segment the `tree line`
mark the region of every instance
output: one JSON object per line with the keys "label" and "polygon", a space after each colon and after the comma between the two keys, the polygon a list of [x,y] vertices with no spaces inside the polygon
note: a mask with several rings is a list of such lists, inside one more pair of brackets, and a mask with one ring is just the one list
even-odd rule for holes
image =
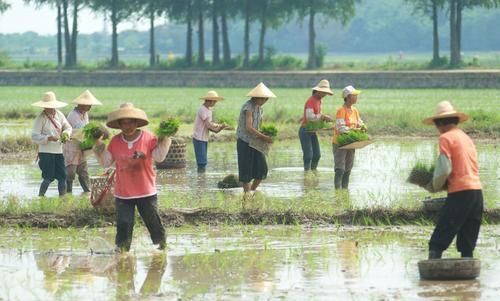
{"label": "tree line", "polygon": [[[118,67],[120,62],[118,48],[118,25],[126,20],[135,19],[145,19],[149,21],[149,64],[154,67],[158,62],[156,50],[155,22],[161,17],[185,26],[186,42],[184,56],[186,66],[205,66],[209,63],[215,66],[231,67],[233,57],[229,38],[230,26],[236,22],[244,22],[242,68],[248,68],[250,64],[250,32],[252,25],[258,28],[258,46],[257,65],[265,63],[265,38],[268,30],[278,28],[284,24],[296,21],[308,23],[308,49],[307,68],[312,69],[319,67],[318,52],[322,49],[317,45],[316,28],[319,17],[345,25],[355,16],[357,6],[362,0],[23,0],[27,3],[38,6],[50,6],[57,11],[57,34],[58,64],[71,68],[77,65],[78,14],[84,8],[106,15],[111,25],[111,52],[110,67]],[[462,14],[465,9],[471,9],[475,7],[494,8],[500,6],[500,0],[405,0],[414,7],[416,13],[426,15],[432,20],[433,32],[433,63],[438,64],[442,61],[439,51],[438,17],[445,11],[450,23],[450,67],[459,67],[461,60],[461,44]],[[210,63],[205,56],[205,27],[208,23],[211,27],[212,55]],[[0,0],[0,12],[9,8],[5,0]],[[193,46],[193,41],[197,39],[197,51]]]}

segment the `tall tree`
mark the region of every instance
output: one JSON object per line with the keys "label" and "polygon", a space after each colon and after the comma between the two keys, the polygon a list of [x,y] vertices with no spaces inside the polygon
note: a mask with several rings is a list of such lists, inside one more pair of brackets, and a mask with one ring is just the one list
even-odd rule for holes
{"label": "tall tree", "polygon": [[223,59],[223,63],[226,67],[230,65],[231,61],[231,54],[229,38],[228,31],[227,21],[228,17],[227,18],[228,6],[235,1],[230,0],[218,0],[220,3],[220,11],[221,25],[222,37]]}
{"label": "tall tree", "polygon": [[[74,67],[77,63],[77,46],[78,24],[78,13],[84,1],[80,0],[59,0],[62,6],[63,20],[65,43],[65,47],[66,51],[65,62],[66,67]],[[72,11],[72,20],[71,31],[70,33],[69,24],[70,20],[69,16],[70,12],[69,11],[71,5]]]}
{"label": "tall tree", "polygon": [[297,10],[299,18],[302,20],[307,17],[308,19],[309,36],[308,49],[308,56],[307,69],[313,69],[317,67],[316,54],[316,44],[315,21],[316,15],[323,14],[325,18],[331,19],[339,21],[343,26],[355,15],[355,3],[360,1],[358,0],[291,0],[289,5],[293,5]]}
{"label": "tall tree", "polygon": [[212,65],[216,66],[220,64],[220,47],[219,38],[220,34],[219,29],[219,23],[218,19],[220,7],[219,6],[219,1],[217,0],[212,0],[212,37],[213,35],[212,42],[213,46],[212,47]]}
{"label": "tall tree", "polygon": [[204,35],[204,23],[205,11],[209,8],[207,0],[195,0],[194,3],[194,9],[196,13],[198,21],[198,58],[197,62],[198,66],[204,66],[205,62],[205,58]]}
{"label": "tall tree", "polygon": [[11,5],[3,0],[0,0],[0,13],[2,13],[6,11],[10,6]]}
{"label": "tall tree", "polygon": [[433,57],[432,62],[435,64],[439,63],[440,59],[439,46],[439,41],[438,18],[438,13],[443,7],[445,0],[406,0],[407,3],[413,4],[414,8],[415,8],[415,12],[421,13],[431,18],[433,25]]}
{"label": "tall tree", "polygon": [[476,7],[492,8],[500,6],[500,0],[448,0],[450,14],[449,18],[450,28],[450,67],[455,68],[460,66],[461,60],[461,38],[462,18],[462,13],[465,8],[472,9]]}
{"label": "tall tree", "polygon": [[142,5],[142,11],[139,17],[142,18],[148,18],[150,26],[149,31],[149,64],[152,67],[157,64],[155,41],[155,18],[161,16],[164,12],[168,11],[170,5],[169,1],[161,0],[144,0],[138,3],[138,5]]}
{"label": "tall tree", "polygon": [[244,4],[244,9],[243,13],[244,17],[244,51],[243,66],[244,68],[248,68],[250,64],[250,25],[252,17],[253,17],[252,10],[251,0],[244,0],[245,6]]}
{"label": "tall tree", "polygon": [[168,18],[182,24],[182,23],[186,24],[186,39],[185,58],[187,66],[192,66],[193,62],[193,45],[192,41],[193,31],[192,26],[194,14],[193,6],[194,6],[193,0],[186,0],[182,1],[178,0],[169,0],[168,8],[167,13]]}
{"label": "tall tree", "polygon": [[112,28],[112,43],[111,56],[110,67],[119,67],[118,41],[118,33],[117,28],[119,23],[123,21],[133,14],[134,12],[138,11],[138,3],[133,0],[91,0],[91,7],[96,11],[100,11],[106,14],[109,14]]}

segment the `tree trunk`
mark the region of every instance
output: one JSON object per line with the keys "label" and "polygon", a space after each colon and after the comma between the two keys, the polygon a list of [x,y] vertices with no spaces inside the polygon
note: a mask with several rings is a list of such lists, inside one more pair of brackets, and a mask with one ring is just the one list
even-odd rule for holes
{"label": "tree trunk", "polygon": [[186,62],[188,66],[192,66],[193,51],[192,42],[192,9],[191,0],[187,0],[187,18],[186,23],[187,23],[186,44],[186,53],[185,58],[186,56]]}
{"label": "tree trunk", "polygon": [[71,48],[71,41],[69,29],[68,10],[68,0],[62,0],[63,10],[63,24],[64,28],[65,60],[65,66],[67,67],[71,67],[71,57],[72,53]]}
{"label": "tree trunk", "polygon": [[312,69],[316,68],[315,44],[315,33],[314,22],[315,12],[314,1],[312,0],[310,1],[309,20],[309,37],[308,58],[307,68]]}
{"label": "tree trunk", "polygon": [[439,53],[439,43],[438,22],[438,13],[437,0],[432,0],[432,9],[433,29],[433,61],[434,63],[438,63],[440,58]]}
{"label": "tree trunk", "polygon": [[76,66],[77,62],[77,46],[78,26],[78,17],[79,5],[79,1],[75,0],[74,2],[73,13],[73,22],[71,38],[71,66]]}
{"label": "tree trunk", "polygon": [[61,19],[62,17],[61,6],[60,1],[57,1],[57,54],[58,64],[58,68],[62,67],[62,23]]}
{"label": "tree trunk", "polygon": [[155,44],[155,30],[154,25],[155,15],[155,11],[152,9],[151,8],[150,15],[150,66],[152,67],[156,65],[156,61]]}
{"label": "tree trunk", "polygon": [[221,16],[222,34],[223,56],[224,66],[228,66],[230,65],[231,57],[230,47],[228,33],[226,12],[224,0],[220,0],[221,2]]}
{"label": "tree trunk", "polygon": [[450,66],[453,67],[457,67],[459,62],[459,55],[457,52],[458,47],[457,26],[457,0],[451,0],[450,3]]}
{"label": "tree trunk", "polygon": [[264,53],[265,41],[265,37],[267,26],[267,1],[265,1],[264,0],[262,8],[261,6],[262,11],[261,20],[261,27],[259,41],[259,52],[258,65],[262,66],[264,63]]}
{"label": "tree trunk", "polygon": [[456,15],[457,19],[456,24],[457,52],[458,65],[459,64],[461,63],[461,32],[462,18],[463,4],[464,0],[457,0],[457,11]]}
{"label": "tree trunk", "polygon": [[198,60],[197,62],[198,66],[203,66],[205,62],[204,49],[204,28],[203,24],[204,20],[203,15],[203,11],[202,13],[201,9],[198,15]]}
{"label": "tree trunk", "polygon": [[212,29],[213,37],[212,58],[212,65],[216,66],[220,64],[220,52],[219,41],[219,37],[218,14],[218,2],[217,0],[213,0],[212,7],[213,8],[212,15]]}
{"label": "tree trunk", "polygon": [[117,30],[118,20],[116,13],[115,2],[117,0],[112,1],[111,17],[112,27],[112,47],[111,62],[111,67],[118,67],[119,63],[118,44],[117,38],[118,38]]}
{"label": "tree trunk", "polygon": [[250,4],[250,0],[246,0],[245,3],[245,14],[244,35],[244,56],[243,65],[244,69],[249,67],[250,59],[250,53],[249,55],[250,49],[250,41],[249,37],[250,27],[250,18],[249,14]]}

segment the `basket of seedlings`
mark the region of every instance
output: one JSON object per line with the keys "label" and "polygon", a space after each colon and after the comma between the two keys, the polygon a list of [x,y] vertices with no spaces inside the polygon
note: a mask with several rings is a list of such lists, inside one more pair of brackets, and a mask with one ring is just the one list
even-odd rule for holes
{"label": "basket of seedlings", "polygon": [[339,146],[339,149],[357,149],[362,148],[374,142],[370,140],[368,134],[363,130],[352,129],[352,130],[342,134],[337,137],[337,142]]}
{"label": "basket of seedlings", "polygon": [[327,122],[324,120],[321,120],[317,121],[308,121],[305,126],[306,131],[311,132],[315,132],[325,130],[332,130],[332,126],[331,123]]}

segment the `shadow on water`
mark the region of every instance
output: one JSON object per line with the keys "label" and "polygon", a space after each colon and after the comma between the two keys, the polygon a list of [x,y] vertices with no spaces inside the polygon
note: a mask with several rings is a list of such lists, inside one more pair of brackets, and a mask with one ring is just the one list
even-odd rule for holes
{"label": "shadow on water", "polygon": [[[69,229],[33,230],[0,229],[0,238],[5,242],[0,249],[0,300],[162,300],[166,299],[199,300],[260,300],[277,299],[310,300],[427,300],[496,300],[500,292],[497,276],[500,271],[499,258],[496,242],[500,229],[497,225],[484,227],[476,253],[483,263],[480,277],[472,281],[419,281],[417,262],[426,255],[426,243],[432,229],[428,227],[396,227],[363,228],[357,227],[335,228],[331,227],[312,229],[279,226],[275,227],[241,226],[206,229],[185,229],[168,235],[168,252],[153,251],[145,229],[139,226],[135,234],[132,253],[124,255],[94,255],[88,252],[86,240],[105,233],[86,233]],[[455,250],[446,251],[447,258],[459,256]],[[99,230],[112,234],[112,229]]]}

